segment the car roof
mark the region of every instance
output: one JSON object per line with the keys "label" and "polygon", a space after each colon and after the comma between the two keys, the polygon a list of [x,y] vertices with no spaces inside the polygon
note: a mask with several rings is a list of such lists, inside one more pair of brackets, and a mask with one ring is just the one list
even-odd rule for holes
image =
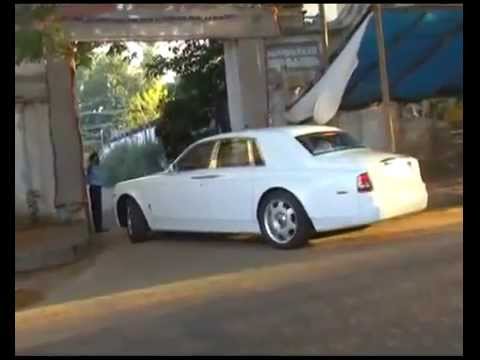
{"label": "car roof", "polygon": [[319,132],[334,131],[341,131],[338,128],[329,126],[313,125],[297,125],[295,126],[290,126],[278,127],[255,129],[249,129],[241,131],[232,132],[219,134],[202,139],[202,142],[210,140],[217,140],[226,138],[245,137],[252,137],[254,138],[267,137],[271,134],[281,134],[288,135],[292,137],[295,137],[311,133]]}

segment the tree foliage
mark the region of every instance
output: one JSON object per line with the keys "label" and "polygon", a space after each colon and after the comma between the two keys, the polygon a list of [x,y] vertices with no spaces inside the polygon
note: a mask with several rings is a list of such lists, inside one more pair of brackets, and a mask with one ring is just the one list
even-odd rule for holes
{"label": "tree foliage", "polygon": [[53,55],[66,55],[72,52],[70,45],[66,40],[63,32],[56,19],[57,17],[55,5],[25,4],[15,4],[15,42],[16,64],[24,60],[35,62],[43,58],[47,53]]}
{"label": "tree foliage", "polygon": [[126,125],[130,128],[134,128],[147,125],[158,118],[162,116],[163,109],[168,93],[166,86],[158,79],[152,79],[154,80],[147,81],[141,90],[137,92],[134,96],[130,98],[127,111]]}
{"label": "tree foliage", "polygon": [[97,52],[93,58],[92,66],[88,68],[84,67],[77,70],[76,83],[76,92],[81,126],[86,144],[93,146],[100,146],[100,140],[107,141],[113,135],[112,130],[129,130],[148,125],[157,119],[162,113],[164,104],[167,98],[168,92],[166,87],[160,80],[146,78],[141,67],[134,66],[126,62],[122,54],[110,55],[104,52]]}
{"label": "tree foliage", "polygon": [[[61,26],[57,12],[57,5],[47,4],[15,4],[15,61],[17,65],[24,61],[27,62],[37,62],[49,56],[60,56],[69,59],[74,59],[76,67],[90,66],[93,60],[94,54],[93,50],[106,44],[103,42],[79,42],[69,39]],[[125,43],[121,42],[114,42],[109,44],[109,49],[106,54],[113,56],[124,53],[126,49]],[[124,60],[130,60],[128,57]]]}
{"label": "tree foliage", "polygon": [[178,155],[184,148],[194,140],[194,133],[209,126],[213,121],[218,120],[214,115],[219,103],[226,102],[225,68],[223,53],[223,44],[219,41],[205,40],[192,40],[169,48],[174,56],[169,59],[160,55],[153,57],[151,62],[146,64],[146,72],[151,77],[164,75],[169,71],[173,71],[178,75],[170,100],[165,105],[163,116],[159,119],[158,134],[162,137],[168,158],[171,159]]}
{"label": "tree foliage", "polygon": [[179,76],[181,80],[179,84],[181,88],[177,95],[181,97],[195,96],[210,101],[216,96],[225,94],[225,69],[223,51],[223,45],[220,41],[210,40],[190,40],[182,44],[174,46],[170,48],[174,56],[169,59],[160,55],[153,57],[152,62],[146,65],[146,70],[148,75],[153,76],[165,75],[168,70],[173,71]]}
{"label": "tree foliage", "polygon": [[141,71],[134,71],[123,58],[119,54],[110,56],[103,54],[95,54],[93,58],[91,67],[87,68],[82,68],[77,71],[76,91],[79,107],[79,111],[82,125],[87,126],[96,125],[107,121],[111,123],[114,128],[118,128],[125,124],[125,114],[128,108],[129,99],[141,90],[143,85],[143,79]]}

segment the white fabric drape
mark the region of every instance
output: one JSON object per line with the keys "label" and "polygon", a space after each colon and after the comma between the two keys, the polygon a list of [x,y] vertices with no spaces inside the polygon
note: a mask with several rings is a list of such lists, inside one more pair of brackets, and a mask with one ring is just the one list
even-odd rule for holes
{"label": "white fabric drape", "polygon": [[327,123],[337,112],[347,85],[350,78],[358,64],[358,52],[367,26],[373,14],[369,14],[340,54],[330,66],[324,75],[301,100],[294,105],[286,114],[287,118],[294,123],[298,123],[307,119],[313,116],[316,123],[323,124]]}

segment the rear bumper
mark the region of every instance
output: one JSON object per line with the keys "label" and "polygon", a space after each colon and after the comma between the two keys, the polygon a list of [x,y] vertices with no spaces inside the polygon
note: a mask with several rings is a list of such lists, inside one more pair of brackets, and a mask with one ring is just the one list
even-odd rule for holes
{"label": "rear bumper", "polygon": [[394,189],[388,194],[381,194],[373,192],[361,194],[357,194],[357,203],[358,207],[355,216],[341,216],[329,217],[325,219],[313,218],[311,219],[315,229],[317,232],[334,230],[371,224],[383,220],[421,211],[427,207],[428,203],[428,194],[425,183],[422,183],[414,188],[409,188],[402,192]]}
{"label": "rear bumper", "polygon": [[404,215],[421,211],[427,207],[428,203],[428,194],[425,183],[422,183],[414,188],[406,189],[402,191],[397,189],[391,189],[391,194],[380,194],[373,192],[359,202],[359,218],[366,223],[371,223]]}

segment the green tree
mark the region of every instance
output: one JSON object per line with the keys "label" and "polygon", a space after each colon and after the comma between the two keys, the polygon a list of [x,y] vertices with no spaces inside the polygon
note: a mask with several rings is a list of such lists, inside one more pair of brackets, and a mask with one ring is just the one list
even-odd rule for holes
{"label": "green tree", "polygon": [[108,141],[112,134],[112,130],[118,130],[126,127],[129,103],[130,99],[143,88],[143,72],[129,65],[122,54],[110,55],[106,53],[97,53],[92,56],[92,62],[90,67],[80,67],[76,73],[76,94],[81,131],[83,136],[85,149],[91,151],[98,148],[102,142]]}
{"label": "green tree", "polygon": [[[57,11],[57,5],[45,4],[15,4],[15,61],[17,65],[24,61],[27,62],[37,62],[45,58],[49,55],[65,57],[67,60],[74,59],[76,67],[90,66],[94,56],[93,50],[101,46],[105,46],[105,42],[83,42],[73,41],[67,37],[61,25]],[[114,42],[109,44],[108,55],[117,55],[125,52],[127,46],[122,42]]]}
{"label": "green tree", "polygon": [[190,40],[178,45],[174,46],[170,48],[174,55],[172,58],[166,58],[161,55],[155,56],[150,63],[145,64],[147,75],[154,76],[158,76],[165,75],[168,70],[175,72],[180,78],[176,94],[177,97],[196,97],[204,105],[208,106],[212,104],[217,96],[226,96],[225,75],[225,69],[222,42],[214,40]]}
{"label": "green tree", "polygon": [[53,55],[61,55],[68,56],[73,54],[72,47],[61,28],[57,19],[56,9],[55,5],[25,4],[15,4],[15,54],[17,64],[25,60],[35,62],[45,57],[46,54]]}
{"label": "green tree", "polygon": [[[156,43],[152,43],[142,42],[141,44],[143,51],[143,59],[140,65],[141,69],[146,69],[153,62],[156,57],[155,51],[155,47]],[[151,76],[154,77],[156,76]]]}
{"label": "green tree", "polygon": [[140,70],[136,70],[129,66],[119,54],[110,56],[106,54],[97,54],[93,59],[91,67],[87,68],[82,68],[77,71],[76,91],[79,105],[79,111],[82,121],[82,125],[94,125],[103,122],[103,118],[111,120],[114,127],[118,128],[125,124],[125,118],[128,107],[129,99],[142,89],[143,83],[143,75]]}
{"label": "green tree", "polygon": [[145,82],[143,88],[130,98],[127,111],[126,119],[127,127],[132,128],[146,125],[162,116],[163,108],[168,94],[167,87],[158,79],[153,79],[153,80]]}
{"label": "green tree", "polygon": [[219,105],[226,102],[225,67],[223,53],[223,45],[220,41],[204,40],[191,40],[170,48],[174,55],[172,58],[166,58],[160,55],[153,57],[152,61],[146,64],[146,74],[152,77],[164,75],[169,71],[177,73],[177,79],[169,101],[165,104],[163,116],[158,119],[157,133],[161,136],[166,149],[167,157],[171,159],[176,156],[195,138],[194,134],[208,126],[214,120],[219,120],[214,114]]}

